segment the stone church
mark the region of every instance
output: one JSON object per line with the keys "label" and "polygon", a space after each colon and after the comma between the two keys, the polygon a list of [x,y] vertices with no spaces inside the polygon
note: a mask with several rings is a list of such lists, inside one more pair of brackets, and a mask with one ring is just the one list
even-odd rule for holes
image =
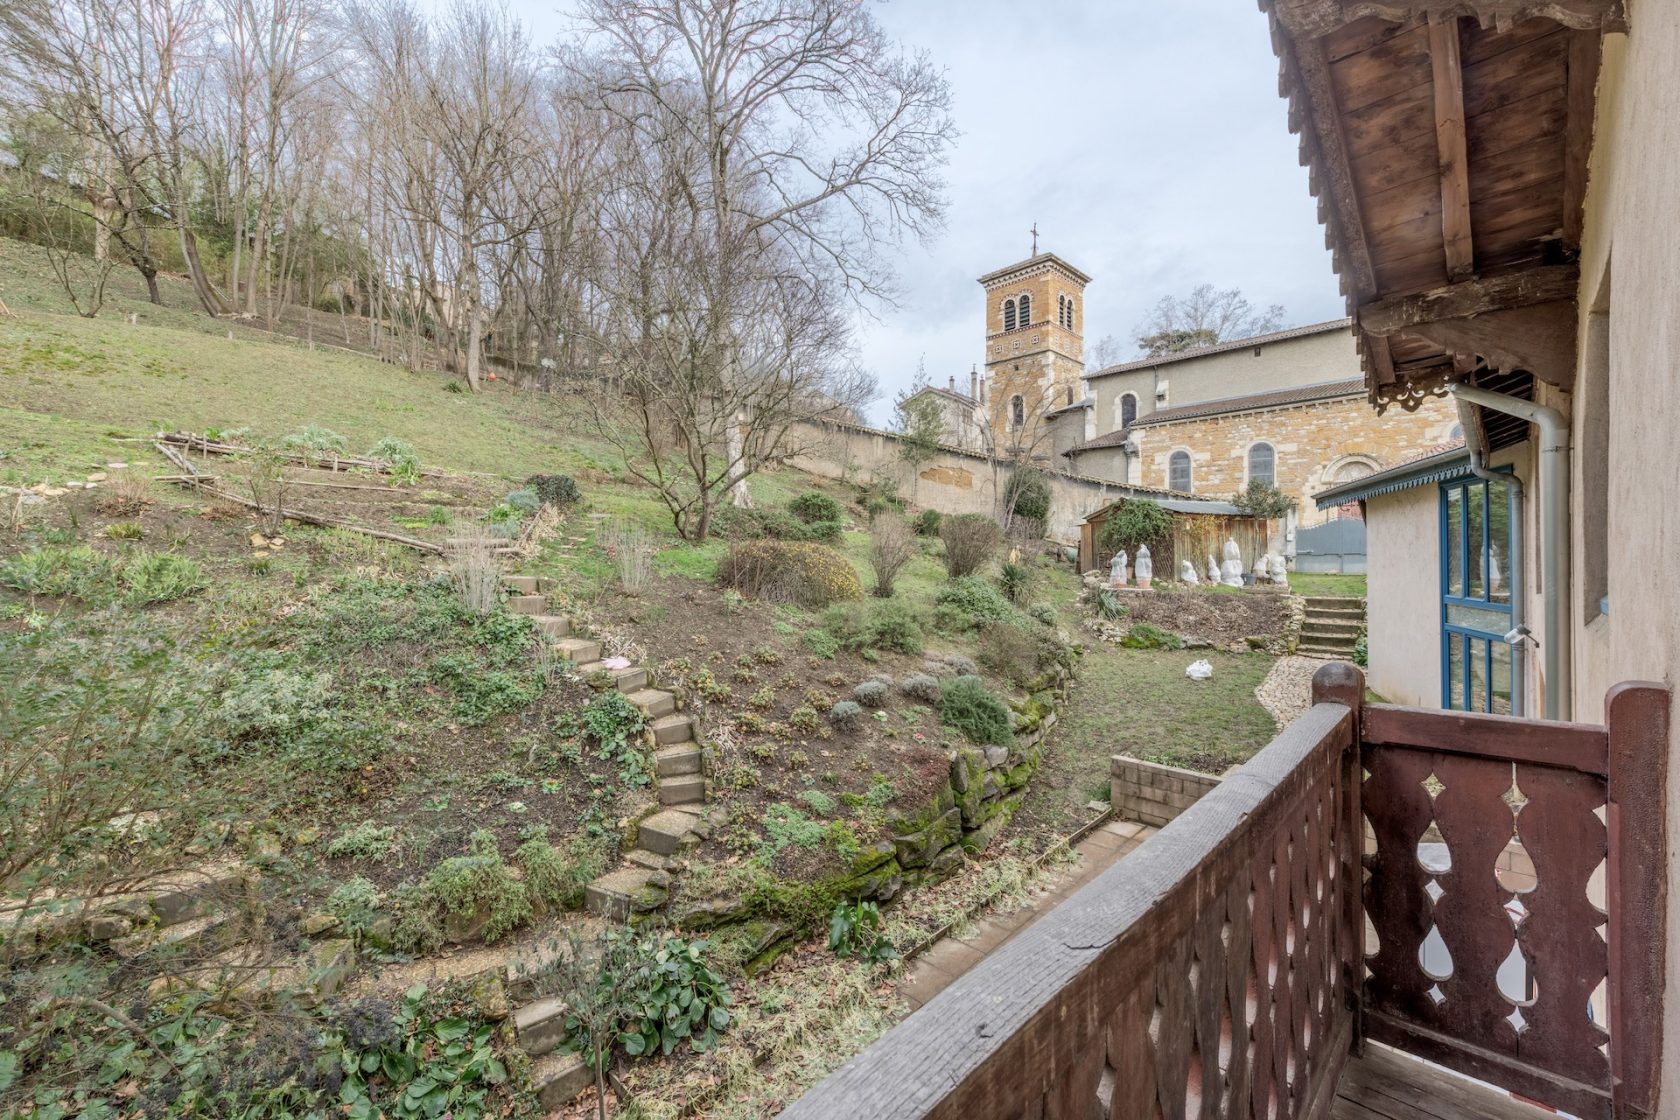
{"label": "stone church", "polygon": [[1432,397],[1400,422],[1380,421],[1366,396],[1351,320],[1335,320],[1086,371],[1083,359],[1084,298],[1091,278],[1053,253],[1043,253],[978,278],[985,295],[984,365],[971,371],[964,387],[955,378],[919,393],[935,402],[943,421],[943,443],[972,452],[1035,463],[1059,473],[1212,499],[1227,499],[1260,478],[1295,500],[1301,525],[1354,511],[1317,511],[1313,499],[1318,493],[1463,439],[1452,403]]}

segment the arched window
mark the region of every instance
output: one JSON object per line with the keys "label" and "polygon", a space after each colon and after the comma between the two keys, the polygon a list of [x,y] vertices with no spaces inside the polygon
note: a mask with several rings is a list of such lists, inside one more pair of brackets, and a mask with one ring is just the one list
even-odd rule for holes
{"label": "arched window", "polygon": [[1016,302],[1011,299],[1005,301],[1003,307],[1003,330],[1012,332],[1016,327]]}
{"label": "arched window", "polygon": [[1136,395],[1131,393],[1125,393],[1120,399],[1120,426],[1122,430],[1128,429],[1136,422],[1138,401]]}
{"label": "arched window", "polygon": [[1058,325],[1065,326],[1066,320],[1066,297],[1058,294],[1058,306],[1057,319]]}
{"label": "arched window", "polygon": [[1192,492],[1192,478],[1191,457],[1187,451],[1181,450],[1172,453],[1169,459],[1168,478],[1168,488],[1174,492],[1188,493]]}
{"label": "arched window", "polygon": [[1032,323],[1031,305],[1031,299],[1030,295],[1022,295],[1019,299],[1019,315],[1020,325],[1024,328]]}
{"label": "arched window", "polygon": [[1070,298],[1066,306],[1065,319],[1066,319],[1065,326],[1071,331],[1075,329],[1074,316],[1074,302]]}
{"label": "arched window", "polygon": [[1464,430],[1462,424],[1455,423],[1450,430],[1448,438],[1451,442],[1463,441],[1464,437]]}
{"label": "arched window", "polygon": [[1275,486],[1275,450],[1270,443],[1260,442],[1251,446],[1248,453],[1248,478],[1250,482],[1260,481]]}
{"label": "arched window", "polygon": [[1072,386],[1069,386],[1066,391],[1066,402],[1070,407],[1074,402],[1074,390]]}
{"label": "arched window", "polygon": [[1024,428],[1024,399],[1022,395],[1017,394],[1011,397],[1010,406],[1011,426],[1016,429]]}

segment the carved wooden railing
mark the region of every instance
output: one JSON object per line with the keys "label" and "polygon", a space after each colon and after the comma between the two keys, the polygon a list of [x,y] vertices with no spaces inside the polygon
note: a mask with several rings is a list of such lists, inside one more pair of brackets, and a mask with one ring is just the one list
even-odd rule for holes
{"label": "carved wooden railing", "polygon": [[[785,1120],[1247,1120],[1327,1117],[1346,1056],[1368,1036],[1586,1118],[1645,1117],[1653,1111],[1662,1015],[1665,880],[1663,815],[1669,696],[1657,685],[1621,685],[1610,694],[1606,728],[1361,704],[1364,679],[1351,665],[1327,664],[1313,678],[1313,707],[1256,756],[1140,848],[1010,941],[784,1112]],[[1496,865],[1515,843],[1533,863],[1535,886],[1525,892],[1496,878]]]}
{"label": "carved wooden railing", "polygon": [[[1363,710],[1364,809],[1376,848],[1366,856],[1365,912],[1377,946],[1366,958],[1362,1024],[1367,1036],[1586,1118],[1636,1114],[1651,1110],[1660,1024],[1663,758],[1667,748],[1667,693],[1656,686],[1621,685],[1609,695],[1606,727],[1373,706]],[[1497,863],[1513,846],[1533,864],[1532,884],[1500,880]]]}
{"label": "carved wooden railing", "polygon": [[1351,666],[1329,665],[1314,680],[1314,706],[1259,754],[1125,860],[1111,868],[966,974],[782,1114],[788,1120],[907,1120],[917,1118],[1024,1120],[1267,1117],[1285,1120],[1326,1115],[1353,1035],[1359,922],[1356,857],[1360,844],[1357,713],[1364,682]]}

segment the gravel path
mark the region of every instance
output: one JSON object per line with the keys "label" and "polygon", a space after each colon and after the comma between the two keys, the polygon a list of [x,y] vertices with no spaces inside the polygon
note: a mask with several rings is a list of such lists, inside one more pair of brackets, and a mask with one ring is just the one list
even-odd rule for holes
{"label": "gravel path", "polygon": [[1275,720],[1280,730],[1310,708],[1311,684],[1312,676],[1324,662],[1319,659],[1302,656],[1286,656],[1278,660],[1255,691],[1256,698]]}

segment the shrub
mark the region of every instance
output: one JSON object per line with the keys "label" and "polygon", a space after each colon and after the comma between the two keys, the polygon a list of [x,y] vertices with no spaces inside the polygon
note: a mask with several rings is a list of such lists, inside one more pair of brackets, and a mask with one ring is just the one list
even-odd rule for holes
{"label": "shrub", "polygon": [[916,546],[910,527],[903,518],[895,514],[883,514],[874,521],[871,532],[870,562],[875,575],[874,595],[886,598],[893,595],[896,575],[915,556]]}
{"label": "shrub", "polygon": [[560,475],[538,474],[525,479],[524,487],[536,493],[540,501],[545,505],[560,507],[576,504],[582,500],[582,494],[575,481],[568,476]]}
{"label": "shrub", "polygon": [[1007,599],[1014,604],[1022,604],[1030,597],[1032,574],[1028,565],[1007,560],[1001,567],[1000,578],[1000,586]]}
{"label": "shrub", "polygon": [[383,437],[368,450],[366,457],[383,463],[393,470],[406,468],[417,473],[419,465],[418,452],[412,443],[395,437]]}
{"label": "shrub", "polygon": [[502,504],[527,515],[537,512],[541,506],[541,502],[538,496],[534,491],[527,489],[518,489],[508,493],[503,500]]}
{"label": "shrub", "polygon": [[1038,604],[1028,609],[1028,616],[1046,626],[1056,626],[1057,616],[1054,608],[1047,604]]}
{"label": "shrub", "polygon": [[842,516],[841,506],[832,498],[819,492],[811,491],[800,494],[788,504],[789,511],[802,522],[809,524],[824,522],[838,523]]}
{"label": "shrub", "polygon": [[344,455],[348,443],[342,435],[319,425],[311,424],[298,431],[286,435],[282,440],[282,446],[287,450],[298,452],[311,460]]}
{"label": "shrub", "polygon": [[794,730],[806,734],[814,734],[822,726],[816,709],[808,705],[802,705],[793,710],[788,717],[789,726]]}
{"label": "shrub", "polygon": [[991,518],[978,514],[962,514],[942,519],[939,532],[945,547],[945,564],[948,574],[954,578],[970,575],[984,565],[999,548],[1002,541],[1002,530]]}
{"label": "shrub", "polygon": [[333,890],[326,900],[326,910],[340,920],[343,931],[353,938],[358,938],[370,928],[376,919],[382,904],[380,893],[374,883],[362,876],[356,876]]}
{"label": "shrub", "polygon": [[980,634],[978,660],[988,668],[1020,685],[1024,685],[1038,675],[1043,661],[1042,652],[1043,640],[1015,626],[1004,623],[995,623],[985,627]]}
{"label": "shrub", "polygon": [[942,516],[939,510],[928,509],[921,512],[917,517],[914,524],[917,535],[928,537],[937,537],[940,533]]}
{"label": "shrub", "polygon": [[1119,643],[1123,648],[1138,649],[1162,649],[1175,650],[1184,648],[1184,642],[1179,636],[1146,622],[1140,622],[1133,625]]}
{"label": "shrub", "polygon": [[208,582],[200,565],[194,560],[172,554],[137,551],[129,556],[121,566],[119,579],[123,589],[122,599],[133,606],[174,600],[196,593],[207,586]]}
{"label": "shrub", "polygon": [[863,717],[863,708],[859,703],[849,700],[841,700],[833,705],[829,714],[830,721],[836,726],[844,730],[852,730],[861,725]]}
{"label": "shrub", "polygon": [[808,523],[783,510],[726,507],[718,511],[713,523],[717,534],[727,539],[742,540],[769,538],[791,541],[815,541],[830,543],[838,541],[843,533],[840,520],[822,520]]}
{"label": "shrub", "polygon": [[900,601],[875,601],[866,607],[855,604],[841,604],[830,608],[823,616],[823,627],[843,648],[886,650],[911,654],[921,653],[925,639],[917,615],[909,606]]}
{"label": "shrub", "polygon": [[329,842],[326,855],[331,859],[367,859],[377,862],[381,861],[389,855],[396,843],[396,828],[389,826],[379,826],[370,821],[365,821],[340,833]]}
{"label": "shrub", "polygon": [[602,844],[585,839],[575,841],[563,852],[539,835],[523,842],[515,852],[515,860],[525,869],[525,884],[533,905],[549,910],[576,909],[583,904],[587,884],[608,869],[610,861]]}
{"label": "shrub", "polygon": [[1239,510],[1253,517],[1270,519],[1283,518],[1295,504],[1293,500],[1279,490],[1276,486],[1261,479],[1252,479],[1247,486],[1232,497],[1231,501]]}
{"label": "shrub", "polygon": [[965,631],[987,622],[1002,621],[1015,615],[1013,607],[996,586],[977,576],[966,576],[948,581],[936,594],[935,603],[944,610],[941,617],[948,629]]}
{"label": "shrub", "polygon": [[815,543],[763,540],[732,544],[728,554],[719,564],[718,577],[720,582],[746,595],[771,601],[790,602],[809,608],[823,608],[836,601],[861,598],[862,587],[855,571],[844,557],[834,550]]}
{"label": "shrub", "polygon": [[1173,530],[1173,515],[1163,507],[1147,500],[1125,500],[1104,522],[1100,540],[1100,550],[1110,555],[1122,548],[1134,553],[1140,545],[1154,545],[1167,538]]}
{"label": "shrub", "polygon": [[809,652],[822,659],[832,659],[841,650],[841,642],[825,629],[817,628],[807,631],[801,635],[801,642]]}
{"label": "shrub", "polygon": [[137,470],[131,468],[116,472],[111,479],[102,485],[100,496],[96,504],[99,512],[112,516],[132,516],[153,503],[152,483],[148,476]]}
{"label": "shrub", "polygon": [[913,674],[902,681],[900,687],[905,694],[926,704],[937,704],[941,702],[942,694],[939,682],[935,677],[927,674]]}
{"label": "shrub", "polygon": [[1355,664],[1362,668],[1368,668],[1368,637],[1362,634],[1355,642],[1352,656]]}
{"label": "shrub", "polygon": [[1029,523],[1036,530],[1035,535],[1041,535],[1050,513],[1052,493],[1049,480],[1042,471],[1031,467],[1017,467],[1011,474],[1005,493],[1006,504],[1015,518]]}
{"label": "shrub", "polygon": [[1105,588],[1099,592],[1095,604],[1095,613],[1099,618],[1107,620],[1115,620],[1129,616],[1129,608],[1121,602],[1120,596],[1114,590]]}
{"label": "shrub", "polygon": [[863,681],[853,689],[854,699],[861,705],[868,708],[880,708],[885,704],[888,692],[887,683],[877,680]]}
{"label": "shrub", "polygon": [[287,732],[328,718],[332,676],[326,672],[312,674],[280,668],[263,670],[235,670],[230,676],[217,714],[223,730],[232,741]]}
{"label": "shrub", "polygon": [[469,838],[470,854],[444,860],[429,873],[425,882],[431,896],[443,910],[459,918],[470,918],[482,912],[488,918],[482,937],[488,944],[530,920],[533,910],[526,885],[514,876],[500,855],[494,835],[481,828]]}
{"label": "shrub", "polygon": [[1009,711],[1003,702],[989,692],[980,677],[963,675],[949,679],[940,688],[940,713],[942,723],[960,731],[973,742],[980,744],[1009,745],[1012,741]]}

